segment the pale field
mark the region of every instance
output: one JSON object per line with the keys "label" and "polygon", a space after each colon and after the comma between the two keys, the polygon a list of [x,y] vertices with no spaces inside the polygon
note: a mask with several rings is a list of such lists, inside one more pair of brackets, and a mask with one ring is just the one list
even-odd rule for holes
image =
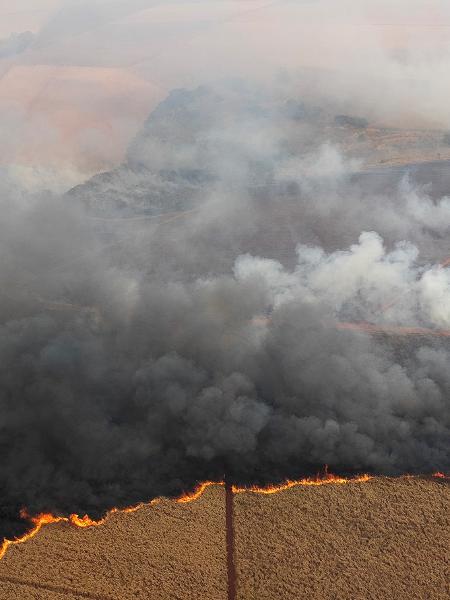
{"label": "pale field", "polygon": [[363,483],[291,489],[276,495],[239,495],[235,498],[237,561],[240,599],[250,600],[277,599],[339,600],[394,599],[448,599],[450,595],[449,563],[450,559],[450,488],[447,483],[404,478],[400,480],[378,479]]}
{"label": "pale field", "polygon": [[113,514],[104,525],[87,529],[78,529],[64,524],[48,525],[38,535],[24,544],[11,547],[0,564],[0,600],[55,600],[83,598],[110,600],[131,600],[153,598],[184,600],[190,598],[220,599],[226,597],[226,566],[223,497],[221,488],[215,487],[195,502],[180,504],[167,500],[153,506],[145,507],[133,513]]}
{"label": "pale field", "polygon": [[[447,481],[402,478],[397,480],[377,479],[365,483],[331,484],[318,487],[298,487],[271,495],[242,493],[235,496],[235,533],[238,580],[238,600],[275,599],[425,599],[449,599],[450,488]],[[49,525],[30,541],[10,548],[0,564],[0,600],[55,600],[85,598],[96,600],[159,599],[226,600],[225,504],[223,487],[209,487],[200,499],[186,504],[167,500],[129,514],[114,514],[103,526],[80,530],[63,524]]]}

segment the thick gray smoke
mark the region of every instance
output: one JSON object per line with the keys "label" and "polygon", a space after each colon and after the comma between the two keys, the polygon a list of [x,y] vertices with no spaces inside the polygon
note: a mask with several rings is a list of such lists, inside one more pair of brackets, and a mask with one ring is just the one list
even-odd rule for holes
{"label": "thick gray smoke", "polygon": [[335,121],[333,113],[292,100],[286,102],[237,83],[219,90],[175,91],[153,114],[130,146],[125,164],[59,197],[29,195],[3,179],[0,233],[0,292],[1,534],[9,537],[25,526],[18,518],[19,511],[86,514],[96,517],[112,506],[125,506],[161,495],[176,495],[201,480],[227,477],[242,483],[266,482],[318,472],[326,463],[333,472],[422,473],[450,469],[450,348],[443,337],[390,338],[337,329],[339,321],[450,329],[450,272],[438,263],[446,257],[450,200],[442,195],[445,175],[433,176],[434,188],[426,187],[431,171],[391,169],[366,174],[355,160],[346,160],[327,132]]}

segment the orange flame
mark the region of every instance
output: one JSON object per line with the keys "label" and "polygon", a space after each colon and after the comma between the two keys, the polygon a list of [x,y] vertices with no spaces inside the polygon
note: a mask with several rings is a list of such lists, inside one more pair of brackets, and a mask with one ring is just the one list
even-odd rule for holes
{"label": "orange flame", "polygon": [[37,517],[30,520],[34,523],[34,527],[28,532],[21,537],[13,540],[9,540],[5,539],[0,549],[0,560],[4,556],[9,547],[14,544],[24,543],[33,537],[39,532],[43,525],[59,522],[64,519],[59,517],[55,517],[50,514],[42,514]]}
{"label": "orange flame", "polygon": [[235,493],[250,492],[264,494],[274,494],[298,486],[319,486],[331,484],[339,484],[362,483],[370,481],[373,477],[367,474],[363,474],[359,476],[350,478],[336,476],[330,473],[329,474],[326,468],[324,475],[319,475],[298,480],[288,480],[277,485],[272,485],[261,487],[256,486],[246,487],[233,486],[233,492]]}
{"label": "orange flame", "polygon": [[[114,508],[107,512],[106,516],[98,520],[92,520],[88,515],[80,516],[73,513],[67,517],[53,515],[49,513],[42,513],[36,516],[30,516],[26,509],[20,512],[21,518],[26,519],[32,524],[32,528],[22,536],[11,540],[5,539],[0,547],[0,559],[2,559],[10,546],[24,543],[37,535],[43,526],[63,522],[75,527],[86,528],[102,525],[114,513],[132,513],[146,506],[151,506],[160,503],[162,498],[156,498],[151,501],[124,508]],[[297,480],[288,480],[279,484],[260,487],[254,486],[249,487],[233,485],[232,490],[235,494],[246,492],[264,494],[274,494],[298,486],[318,486],[336,484],[366,483],[375,477],[365,474],[349,478],[333,475],[325,468],[324,474]],[[200,484],[190,493],[185,493],[174,501],[178,503],[187,503],[199,499],[210,486],[225,486],[224,481],[207,481]],[[450,477],[442,472],[436,472],[432,476],[436,478],[446,479]]]}
{"label": "orange flame", "polygon": [[102,519],[96,520],[91,519],[88,515],[80,516],[76,514],[72,514],[67,517],[61,516],[56,516],[49,513],[42,513],[36,516],[30,516],[28,512],[23,508],[20,512],[20,517],[27,520],[33,525],[31,529],[22,536],[11,540],[5,539],[0,547],[0,560],[3,558],[10,546],[23,543],[34,537],[41,529],[45,525],[59,523],[63,522],[76,527],[83,528],[87,528],[101,525],[105,523],[109,516],[116,513],[131,513],[136,511],[145,506],[149,506],[157,503],[160,499],[155,499],[147,503],[140,503],[131,507],[121,508],[112,508]]}
{"label": "orange flame", "polygon": [[216,482],[212,481],[206,481],[197,486],[191,493],[185,493],[175,501],[178,503],[187,503],[196,500],[201,497],[207,488],[214,485],[225,486],[223,481]]}

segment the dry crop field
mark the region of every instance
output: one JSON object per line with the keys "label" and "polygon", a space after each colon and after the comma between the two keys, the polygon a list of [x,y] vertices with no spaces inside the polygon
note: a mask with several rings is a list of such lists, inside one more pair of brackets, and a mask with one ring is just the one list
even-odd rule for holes
{"label": "dry crop field", "polygon": [[[237,573],[237,600],[292,599],[447,599],[450,594],[449,568],[450,550],[450,487],[447,480],[402,478],[398,479],[374,479],[364,483],[333,484],[314,487],[299,486],[273,494],[247,492],[234,495],[235,562]],[[45,526],[37,536],[23,544],[11,546],[0,564],[0,600],[66,600],[190,599],[227,600],[227,564],[225,530],[225,493],[222,486],[210,486],[199,499],[183,504],[167,500],[129,514],[112,514],[104,525],[80,530],[63,523]]]}

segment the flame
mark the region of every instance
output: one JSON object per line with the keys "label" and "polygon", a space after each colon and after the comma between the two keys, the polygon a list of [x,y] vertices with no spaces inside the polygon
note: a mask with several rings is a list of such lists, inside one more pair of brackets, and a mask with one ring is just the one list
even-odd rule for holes
{"label": "flame", "polygon": [[212,481],[206,481],[197,486],[191,493],[185,493],[175,501],[181,503],[187,503],[196,500],[202,496],[205,491],[208,487],[216,485],[223,486],[225,485],[223,481],[216,482]]}
{"label": "flame", "polygon": [[270,485],[262,487],[255,486],[247,487],[233,486],[232,488],[234,493],[249,492],[263,494],[274,494],[298,486],[319,486],[331,484],[339,484],[362,483],[370,481],[373,477],[367,474],[363,474],[356,477],[349,478],[337,476],[330,473],[326,468],[324,474],[313,477],[304,478],[299,480],[288,480],[277,485]]}
{"label": "flame", "polygon": [[[2,559],[10,546],[24,543],[36,536],[43,526],[58,523],[66,523],[77,528],[88,528],[103,525],[111,515],[118,513],[133,513],[144,507],[152,506],[161,502],[162,498],[155,498],[149,502],[141,503],[125,508],[112,508],[102,519],[94,520],[87,515],[81,516],[74,514],[67,516],[56,516],[50,513],[42,513],[36,516],[32,516],[24,509],[20,511],[21,518],[28,520],[32,526],[30,530],[20,537],[11,540],[5,539],[0,547],[0,559]],[[244,486],[232,485],[232,490],[235,494],[247,492],[268,495],[278,493],[291,488],[301,486],[317,486],[337,484],[365,483],[375,478],[373,476],[366,474],[348,478],[334,475],[325,467],[324,473],[318,475],[297,480],[287,480],[279,484],[263,486]],[[206,489],[212,486],[225,486],[225,481],[207,481],[200,484],[190,493],[185,493],[174,501],[181,504],[197,500],[205,493]],[[432,477],[443,479],[448,479],[449,475],[440,472],[432,473]],[[403,477],[414,477],[409,474]]]}
{"label": "flame", "polygon": [[6,552],[11,545],[16,544],[23,543],[34,537],[40,530],[43,526],[51,523],[55,523],[61,521],[63,517],[55,517],[50,514],[42,514],[38,517],[31,519],[31,522],[34,523],[34,527],[29,531],[21,537],[13,540],[9,540],[5,539],[0,549],[0,559],[3,558]]}
{"label": "flame", "polygon": [[75,527],[82,528],[88,528],[103,525],[112,514],[119,513],[130,513],[135,512],[145,506],[150,506],[157,503],[161,500],[157,498],[147,503],[140,503],[136,505],[124,508],[114,508],[107,512],[106,516],[98,520],[91,519],[88,515],[80,516],[76,514],[72,514],[67,517],[61,516],[56,516],[50,513],[42,513],[36,516],[31,516],[24,508],[20,512],[20,517],[29,521],[32,525],[31,529],[22,536],[11,540],[5,539],[0,547],[0,560],[3,558],[10,546],[26,542],[32,538],[46,525],[60,523],[67,523]]}

